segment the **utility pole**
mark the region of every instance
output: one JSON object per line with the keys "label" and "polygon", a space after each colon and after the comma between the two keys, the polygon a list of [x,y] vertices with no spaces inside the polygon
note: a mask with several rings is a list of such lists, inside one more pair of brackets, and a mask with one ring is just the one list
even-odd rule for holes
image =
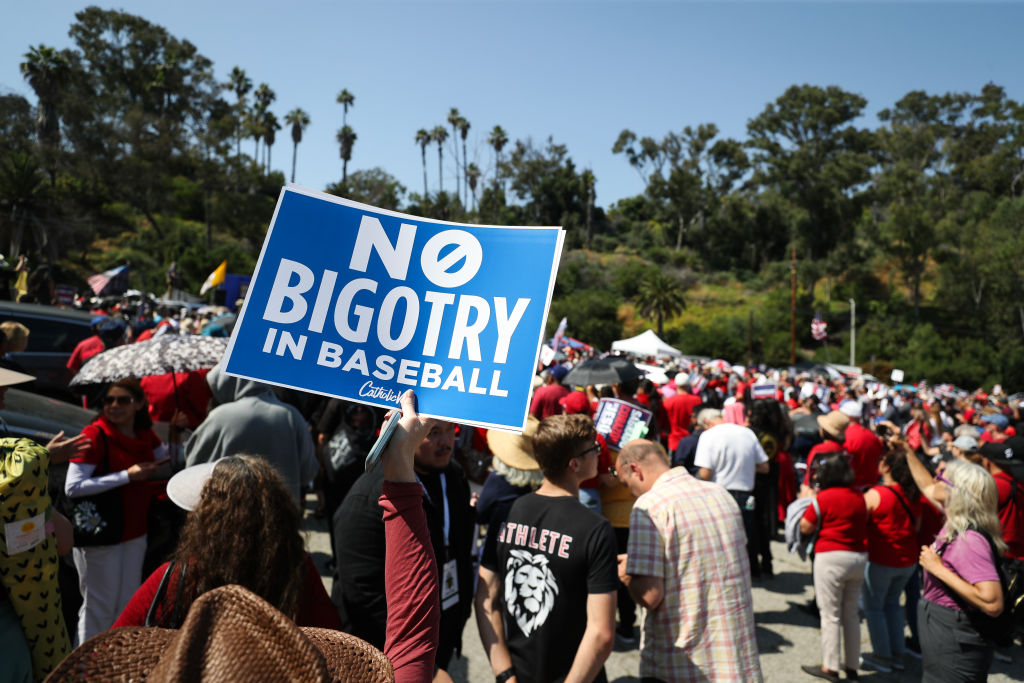
{"label": "utility pole", "polygon": [[851,328],[850,347],[850,357],[849,364],[855,367],[856,330],[856,320],[855,313],[856,303],[854,299],[850,297],[849,301],[850,305],[850,324]]}
{"label": "utility pole", "polygon": [[797,286],[796,263],[796,250],[794,241],[792,248],[791,281],[791,332],[790,355],[790,364],[795,366],[796,360],[796,298]]}

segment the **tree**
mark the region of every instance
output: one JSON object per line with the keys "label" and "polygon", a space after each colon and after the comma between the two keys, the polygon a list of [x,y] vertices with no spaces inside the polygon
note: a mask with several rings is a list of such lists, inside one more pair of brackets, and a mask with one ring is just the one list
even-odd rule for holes
{"label": "tree", "polygon": [[356,132],[349,126],[345,124],[337,133],[336,137],[340,147],[340,157],[343,161],[342,187],[347,187],[347,165],[351,158],[353,146],[357,138]]}
{"label": "tree", "polygon": [[479,178],[481,174],[479,167],[474,163],[470,163],[467,167],[466,172],[466,177],[469,188],[472,193],[472,197],[473,205],[476,206],[476,191]]}
{"label": "tree", "polygon": [[240,147],[241,135],[243,127],[243,119],[246,106],[246,96],[252,87],[252,81],[247,76],[245,71],[236,65],[233,68],[227,80],[223,85],[223,87],[232,91],[236,97],[236,156],[241,157]]}
{"label": "tree", "polygon": [[678,280],[658,269],[651,269],[641,282],[637,293],[634,299],[640,313],[646,317],[655,317],[657,324],[657,332],[660,337],[664,337],[664,330],[663,326],[664,318],[676,315],[685,308],[685,300],[682,286]]}
{"label": "tree", "polygon": [[265,172],[269,174],[271,163],[271,153],[272,147],[276,139],[276,131],[280,130],[281,126],[276,117],[272,112],[268,111],[264,113],[262,122],[263,132],[263,138],[265,143],[266,157]]}
{"label": "tree", "polygon": [[494,181],[496,185],[500,179],[501,152],[508,141],[508,137],[503,128],[499,125],[495,125],[488,137],[488,143],[495,151],[495,174]]}
{"label": "tree", "polygon": [[463,191],[464,201],[468,201],[468,159],[466,145],[467,136],[470,129],[470,124],[466,118],[460,116],[457,125],[462,144],[463,162],[463,172],[462,176],[463,182]]}
{"label": "tree", "polygon": [[35,92],[39,100],[37,111],[36,131],[39,143],[46,156],[51,185],[55,184],[56,170],[54,157],[60,141],[60,129],[57,107],[61,93],[69,78],[70,68],[68,59],[54,48],[40,45],[32,48],[24,56],[26,61],[20,64],[21,73]]}
{"label": "tree", "polygon": [[432,129],[431,134],[432,141],[436,143],[438,147],[439,169],[439,193],[443,193],[443,166],[442,162],[443,150],[443,145],[448,136],[447,130],[442,125],[437,125]]}
{"label": "tree", "polygon": [[860,213],[861,198],[855,190],[870,179],[870,169],[875,163],[875,142],[873,132],[855,127],[853,123],[862,113],[867,101],[859,95],[831,86],[824,88],[808,85],[793,85],[747,125],[755,170],[754,183],[765,188],[773,188],[804,211],[804,218],[793,226],[793,236],[799,238],[811,259],[820,259],[828,255],[837,245],[852,238],[854,224]]}
{"label": "tree", "polygon": [[426,150],[432,139],[431,133],[422,128],[415,133],[415,141],[420,147],[423,170],[424,192],[424,199],[428,198],[427,168],[426,157]]}
{"label": "tree", "polygon": [[594,174],[590,169],[586,169],[581,176],[586,204],[586,216],[585,220],[586,238],[585,244],[587,249],[591,249],[592,239],[592,214],[595,196],[595,184],[596,180]]}
{"label": "tree", "polygon": [[0,160],[0,206],[3,210],[0,214],[0,225],[7,224],[7,233],[9,240],[9,254],[13,256],[23,253],[23,241],[26,228],[36,228],[37,244],[40,249],[50,246],[44,216],[46,185],[38,169],[38,162],[31,154],[15,152]]}
{"label": "tree", "polygon": [[254,111],[251,113],[251,117],[248,128],[250,133],[256,142],[256,150],[254,158],[258,165],[263,166],[259,157],[259,140],[265,139],[266,125],[266,116],[269,106],[276,98],[276,93],[265,83],[261,83],[253,93],[256,104]]}
{"label": "tree", "polygon": [[325,188],[327,192],[377,207],[397,211],[401,209],[402,198],[406,191],[405,187],[392,176],[378,166],[368,170],[359,170],[354,172],[342,183],[333,184]]}
{"label": "tree", "polygon": [[285,116],[285,123],[291,126],[291,136],[293,143],[293,156],[291,176],[291,182],[295,182],[297,147],[302,140],[303,131],[310,123],[309,115],[299,107],[291,111]]}
{"label": "tree", "polygon": [[354,106],[355,96],[345,88],[336,96],[336,102],[342,105],[343,109],[343,129],[347,124],[347,114],[349,107]]}
{"label": "tree", "polygon": [[[452,107],[447,116],[447,122],[452,126],[452,135],[453,143],[457,138],[459,125],[462,118],[457,108]],[[459,169],[458,144],[453,144],[454,149],[455,165],[456,170],[455,174],[456,182],[456,197],[462,200],[461,193],[461,186]],[[463,159],[463,164],[466,162]]]}

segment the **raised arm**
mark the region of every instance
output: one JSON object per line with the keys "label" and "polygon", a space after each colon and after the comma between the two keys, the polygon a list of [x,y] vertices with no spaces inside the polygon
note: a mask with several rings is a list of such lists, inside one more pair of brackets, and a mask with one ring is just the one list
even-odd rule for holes
{"label": "raised arm", "polygon": [[428,681],[433,678],[440,614],[438,581],[435,562],[425,515],[422,505],[422,489],[416,481],[413,466],[413,455],[433,421],[417,416],[415,394],[410,390],[402,396],[402,419],[381,459],[385,479],[379,503],[384,510],[385,542],[385,593],[388,610],[384,651],[393,664],[396,683]]}

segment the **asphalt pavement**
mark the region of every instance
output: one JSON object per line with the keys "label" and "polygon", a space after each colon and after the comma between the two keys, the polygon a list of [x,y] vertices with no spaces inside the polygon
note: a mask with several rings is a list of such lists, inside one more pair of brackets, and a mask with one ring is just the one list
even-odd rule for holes
{"label": "asphalt pavement", "polygon": [[[809,602],[813,594],[809,563],[787,553],[782,542],[776,540],[772,545],[775,577],[754,581],[753,592],[757,637],[764,680],[770,683],[786,683],[818,680],[802,672],[800,666],[804,664],[818,664],[821,660],[820,639],[817,619],[799,608]],[[470,618],[463,634],[462,656],[453,660],[448,671],[458,683],[491,681],[493,675],[480,643],[474,618]],[[315,500],[308,497],[303,525],[307,548],[317,564],[329,594],[332,582],[325,569],[330,553],[327,520],[313,516]],[[605,668],[609,681],[620,683],[639,681],[639,632],[635,644],[627,645],[618,640]],[[993,682],[1024,681],[1024,649],[1015,645],[1007,652],[1012,662],[994,662],[988,679]],[[904,672],[881,673],[860,669],[860,677],[866,681],[919,681],[921,676],[920,661],[908,656]],[[871,652],[866,624],[861,620],[861,651]],[[638,612],[637,625],[642,622]]]}

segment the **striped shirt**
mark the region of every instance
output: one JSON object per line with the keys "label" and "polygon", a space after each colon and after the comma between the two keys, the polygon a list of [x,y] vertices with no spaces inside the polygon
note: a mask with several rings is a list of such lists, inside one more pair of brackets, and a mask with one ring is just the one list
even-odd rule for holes
{"label": "striped shirt", "polygon": [[629,575],[659,577],[664,580],[664,600],[655,611],[645,610],[641,648],[640,676],[672,681],[762,681],[756,640],[749,564],[741,513],[731,494],[717,484],[700,481],[678,466],[661,475],[650,490],[637,500],[631,515],[627,568]]}

